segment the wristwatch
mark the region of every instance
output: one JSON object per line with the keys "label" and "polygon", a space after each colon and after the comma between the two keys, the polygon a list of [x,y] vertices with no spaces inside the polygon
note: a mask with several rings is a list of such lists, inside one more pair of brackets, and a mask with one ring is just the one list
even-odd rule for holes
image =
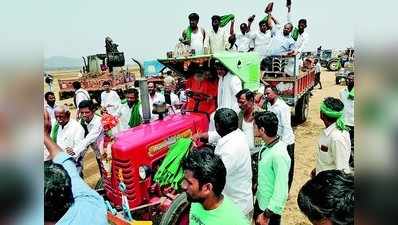
{"label": "wristwatch", "polygon": [[266,208],[263,212],[263,213],[265,216],[265,217],[269,218],[274,214],[271,210],[267,209]]}

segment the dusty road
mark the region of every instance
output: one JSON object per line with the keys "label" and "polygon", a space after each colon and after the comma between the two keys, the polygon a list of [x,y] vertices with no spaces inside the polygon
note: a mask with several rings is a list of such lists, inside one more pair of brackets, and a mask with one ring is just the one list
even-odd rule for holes
{"label": "dusty road", "polygon": [[[313,95],[310,100],[310,107],[309,120],[293,129],[296,137],[295,148],[295,174],[289,198],[282,220],[282,225],[310,225],[310,223],[301,213],[297,205],[297,194],[301,186],[308,180],[310,172],[315,167],[315,146],[320,132],[323,128],[323,124],[319,118],[319,106],[321,101],[326,97],[330,96],[337,97],[340,90],[344,88],[341,86],[335,85],[334,73],[323,71],[321,77],[323,87],[322,91],[316,88],[313,92]],[[90,151],[87,155],[85,162],[85,180],[93,187],[99,178],[98,170],[96,167],[96,162],[94,159],[94,154]],[[61,104],[73,102],[69,99],[61,101]],[[60,77],[68,76],[70,73],[60,73]],[[58,92],[58,87],[54,87],[54,91]],[[56,79],[58,73],[53,73]],[[72,110],[72,115],[75,115],[73,108]],[[53,84],[57,84],[56,80]],[[46,86],[44,90],[48,90]]]}

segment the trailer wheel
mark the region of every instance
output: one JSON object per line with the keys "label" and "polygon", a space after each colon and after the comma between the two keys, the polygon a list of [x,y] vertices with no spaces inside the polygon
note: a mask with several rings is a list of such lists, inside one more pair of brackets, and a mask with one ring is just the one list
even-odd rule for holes
{"label": "trailer wheel", "polygon": [[295,124],[300,124],[306,121],[308,117],[309,113],[309,94],[306,94],[300,98],[297,103],[295,109]]}
{"label": "trailer wheel", "polygon": [[336,85],[339,85],[340,83],[340,78],[338,77],[336,77],[335,80]]}
{"label": "trailer wheel", "polygon": [[187,202],[186,193],[184,192],[180,194],[179,194],[172,203],[170,207],[164,214],[159,225],[188,225],[189,223],[189,213],[190,205],[188,201]]}

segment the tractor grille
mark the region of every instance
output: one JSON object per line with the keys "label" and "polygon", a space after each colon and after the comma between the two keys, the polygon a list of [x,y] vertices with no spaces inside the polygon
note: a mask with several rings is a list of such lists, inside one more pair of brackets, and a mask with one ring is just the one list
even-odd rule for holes
{"label": "tractor grille", "polygon": [[106,191],[108,198],[117,206],[121,206],[121,193],[119,189],[119,182],[120,182],[118,174],[119,174],[119,169],[122,169],[123,179],[126,186],[126,195],[129,202],[130,207],[136,207],[139,203],[136,194],[136,188],[138,184],[138,177],[135,177],[133,170],[134,168],[132,162],[129,160],[125,160],[113,159],[112,164],[112,173],[111,177],[104,180],[104,187]]}

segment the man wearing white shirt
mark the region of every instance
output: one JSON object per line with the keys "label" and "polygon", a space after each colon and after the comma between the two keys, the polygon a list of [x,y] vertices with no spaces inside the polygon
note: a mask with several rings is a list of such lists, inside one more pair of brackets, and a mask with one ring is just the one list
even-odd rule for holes
{"label": "man wearing white shirt", "polygon": [[205,45],[206,33],[204,29],[198,26],[199,19],[199,15],[196,13],[192,13],[188,16],[189,20],[189,27],[183,31],[182,35],[182,39],[181,37],[180,40],[183,44],[189,45],[191,49],[195,50],[195,54],[198,55],[203,54],[205,51],[204,46],[205,48]]}
{"label": "man wearing white shirt", "polygon": [[281,136],[281,140],[287,144],[287,150],[289,155],[291,159],[291,166],[289,170],[289,180],[288,185],[289,191],[293,180],[294,170],[294,154],[295,138],[291,124],[291,115],[290,108],[278,95],[278,90],[273,87],[267,87],[265,90],[265,95],[267,99],[267,111],[271,111],[271,112],[275,113],[278,119],[278,129],[277,133],[280,138]]}
{"label": "man wearing white shirt", "polygon": [[314,61],[315,65],[315,82],[314,87],[318,85],[318,84],[320,85],[320,89],[322,89],[321,78],[321,65],[318,58],[317,57]]}
{"label": "man wearing white shirt", "polygon": [[290,35],[290,34],[294,26],[290,23],[285,24],[282,28],[273,16],[269,15],[270,19],[271,17],[274,22],[276,24],[272,26],[272,40],[268,49],[267,54],[268,55],[276,56],[277,55],[297,55],[297,51],[294,50],[296,49],[294,40]]}
{"label": "man wearing white shirt", "polygon": [[166,76],[164,80],[164,99],[169,108],[168,112],[171,113],[176,113],[178,107],[176,107],[180,102],[179,97],[174,93],[176,85],[175,79],[174,78],[170,76]]}
{"label": "man wearing white shirt", "polygon": [[152,113],[153,105],[154,103],[165,102],[164,95],[159,92],[156,91],[155,84],[153,82],[149,82],[148,85],[149,101],[151,117],[152,117]]}
{"label": "man wearing white shirt", "polygon": [[254,43],[254,51],[258,52],[261,58],[263,58],[267,56],[267,52],[270,47],[271,41],[271,31],[268,29],[267,20],[261,20],[259,23],[259,31],[257,32],[251,33],[249,34]]}
{"label": "man wearing white shirt", "polygon": [[76,108],[78,108],[81,101],[82,102],[84,100],[89,100],[91,99],[89,94],[85,89],[81,88],[81,83],[78,81],[76,81],[72,83],[73,87],[75,91],[74,101]]}
{"label": "man wearing white shirt", "polygon": [[354,120],[354,72],[350,72],[352,73],[349,73],[346,80],[347,86],[347,87],[343,89],[340,93],[340,100],[343,102],[344,106],[344,117],[346,125],[349,130],[351,145],[351,153],[350,164],[353,168],[354,162],[354,127],[355,127]]}
{"label": "man wearing white shirt", "polygon": [[108,81],[104,81],[103,86],[104,90],[101,94],[101,107],[104,109],[110,114],[114,116],[117,115],[118,110],[119,106],[120,108],[121,100],[119,96],[116,91],[110,89],[110,82]]}
{"label": "man wearing white shirt", "polygon": [[[289,22],[284,25],[283,28],[281,26],[275,18],[270,14],[268,14],[268,26],[271,27],[271,36],[272,36],[270,45],[266,52],[267,57],[263,60],[264,66],[267,70],[273,70],[272,61],[275,56],[288,56],[287,64],[283,69],[286,75],[292,76],[296,75],[299,69],[299,59],[295,56],[299,53],[296,50],[295,43],[294,39],[290,35],[293,29],[293,25]],[[274,25],[272,25],[271,20],[273,21]]]}
{"label": "man wearing white shirt", "polygon": [[140,125],[142,122],[142,108],[141,104],[139,100],[139,94],[138,90],[133,88],[134,89],[130,89],[126,90],[126,97],[127,101],[122,104],[119,109],[118,115],[119,119],[118,130],[119,132]]}
{"label": "man wearing white shirt", "polygon": [[[235,97],[238,92],[242,89],[242,83],[238,76],[234,75],[227,70],[220,62],[216,61],[213,65],[219,78],[218,82],[217,109],[224,108],[229,108],[233,110],[237,113],[240,111],[238,103]],[[209,131],[215,133],[214,114],[213,112],[210,116]],[[210,135],[209,142],[216,141],[212,138],[215,135]]]}
{"label": "man wearing white shirt", "polygon": [[309,39],[308,32],[305,32],[305,28],[307,27],[307,20],[305,19],[300,19],[298,23],[298,27],[293,28],[292,37],[296,42],[295,44],[296,50],[299,53],[303,52],[303,51],[307,44]]}
{"label": "man wearing white shirt", "polygon": [[[291,33],[291,36],[296,43],[295,42],[295,46],[297,53],[297,57],[300,58],[300,53],[303,52],[303,51],[307,44],[309,39],[308,32],[305,32],[305,30],[307,26],[307,20],[305,19],[300,19],[298,22],[298,23],[297,27],[294,27]],[[288,6],[287,19],[287,23],[292,23],[291,16],[291,6]],[[319,59],[320,54],[318,54],[318,50],[322,47],[319,47],[317,50],[317,55]]]}
{"label": "man wearing white shirt", "polygon": [[[300,19],[298,22],[298,26],[293,29],[291,33],[291,36],[295,42],[295,49],[297,62],[296,63],[296,71],[298,71],[300,67],[299,60],[301,58],[301,54],[307,46],[307,44],[309,40],[308,32],[305,32],[305,28],[307,27],[307,20],[305,19]],[[291,22],[291,18],[290,11],[289,9],[287,19],[290,24]]]}
{"label": "man wearing white shirt", "polygon": [[350,142],[350,137],[344,122],[344,115],[343,111],[344,105],[340,100],[332,97],[328,97],[321,103],[320,110],[320,117],[326,128],[321,133],[317,148],[316,167],[312,173],[314,175],[326,170],[342,170],[347,173],[351,172],[349,164],[351,143]]}
{"label": "man wearing white shirt", "polygon": [[73,152],[69,151],[77,147],[84,138],[84,130],[82,126],[75,120],[70,118],[70,112],[67,106],[61,105],[55,108],[54,113],[55,111],[55,116],[57,123],[54,124],[52,129],[51,136],[52,139],[61,149],[66,150],[67,153],[71,155],[78,156]]}
{"label": "man wearing white shirt", "polygon": [[220,156],[225,166],[227,171],[226,184],[223,193],[231,198],[234,203],[238,205],[246,216],[249,217],[253,212],[252,176],[251,161],[249,146],[248,141],[245,135],[238,127],[238,116],[232,109],[222,108],[217,110],[214,117],[216,130],[221,137],[218,141],[214,153]]}
{"label": "man wearing white shirt", "polygon": [[103,130],[101,122],[101,118],[94,114],[95,110],[93,102],[90,100],[82,100],[79,105],[79,110],[81,118],[81,124],[85,132],[83,140],[76,147],[72,148],[66,148],[67,152],[70,152],[73,157],[77,158],[77,166],[80,171],[81,176],[82,175],[83,167],[83,159],[86,152],[90,145],[95,152],[98,165],[100,168],[100,154],[98,148],[94,145],[102,133]]}
{"label": "man wearing white shirt", "polygon": [[247,52],[251,49],[252,49],[254,44],[253,43],[249,33],[246,33],[242,34],[237,34],[236,37],[236,41],[235,43],[236,47],[236,51],[241,52]]}
{"label": "man wearing white shirt", "polygon": [[212,28],[208,33],[205,44],[205,47],[209,49],[210,50],[210,54],[213,54],[219,52],[225,51],[229,49],[230,45],[228,41],[229,36],[224,29],[220,27],[220,23],[221,17],[217,15],[215,15],[211,17],[212,23]]}
{"label": "man wearing white shirt", "polygon": [[236,50],[239,52],[247,52],[255,47],[252,39],[250,35],[250,28],[252,23],[254,19],[254,16],[253,16],[248,19],[248,23],[243,23],[240,25],[240,29],[241,33],[236,35],[236,43],[235,41]]}
{"label": "man wearing white shirt", "polygon": [[52,125],[53,124],[56,122],[55,117],[54,110],[56,107],[56,103],[55,105],[56,100],[55,96],[53,92],[46,92],[45,95],[45,107],[50,117]]}
{"label": "man wearing white shirt", "polygon": [[218,108],[229,108],[233,110],[237,113],[238,113],[240,109],[235,97],[237,93],[241,90],[242,90],[242,83],[238,76],[234,75],[226,70],[228,69],[219,62],[215,62],[214,65],[216,71],[218,76],[219,76],[218,87],[218,93],[217,100]]}
{"label": "man wearing white shirt", "polygon": [[[296,43],[295,44],[295,50],[296,50],[298,54],[297,57],[300,58],[300,53],[303,52],[303,51],[307,44],[309,39],[308,32],[305,32],[305,30],[307,26],[307,20],[305,19],[300,19],[298,22],[298,23],[297,27],[294,27],[291,33],[291,36]],[[292,23],[291,17],[290,8],[288,8],[287,21],[288,23]]]}

